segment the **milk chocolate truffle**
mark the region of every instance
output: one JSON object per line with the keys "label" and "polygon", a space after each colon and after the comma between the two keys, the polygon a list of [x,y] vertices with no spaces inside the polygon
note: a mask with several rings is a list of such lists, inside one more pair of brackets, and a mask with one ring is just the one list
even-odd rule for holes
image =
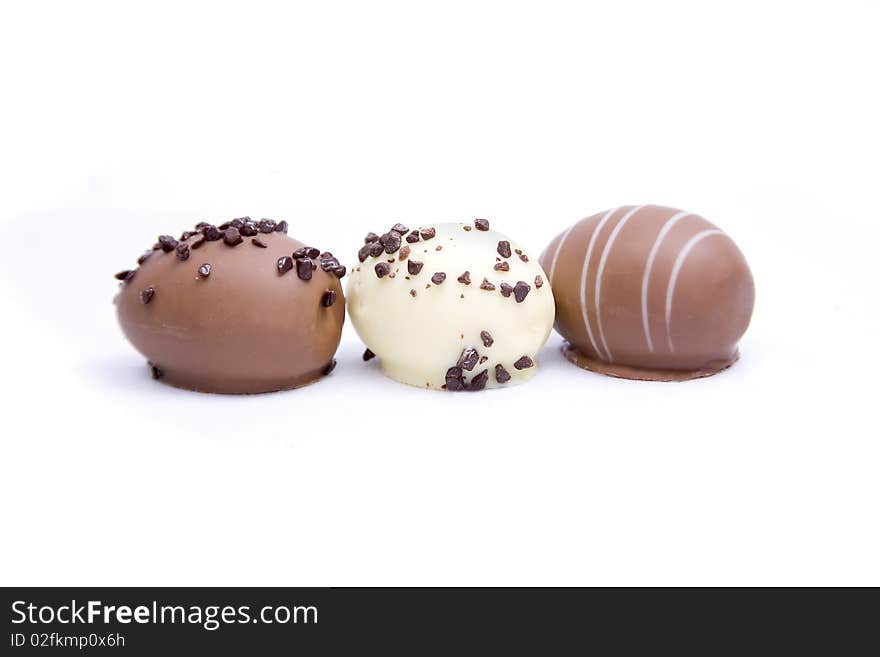
{"label": "milk chocolate truffle", "polygon": [[470,391],[514,385],[535,375],[537,352],[545,342],[553,325],[554,299],[542,267],[518,245],[490,228],[488,220],[480,219],[468,224],[448,223],[410,228],[399,223],[381,236],[370,232],[358,254],[360,264],[353,270],[348,287],[349,312],[358,333],[368,348],[368,354],[378,356],[383,372],[392,379],[423,388],[453,391]]}
{"label": "milk chocolate truffle", "polygon": [[253,221],[246,217],[216,226],[202,222],[176,239],[166,234],[138,259],[139,268],[117,273],[121,288],[115,300],[121,329],[136,349],[148,359],[153,377],[175,386],[200,391],[220,393],[258,393],[293,388],[313,382],[332,370],[344,320],[345,306],[340,279],[346,270],[335,257],[287,236],[287,223],[268,220]]}
{"label": "milk chocolate truffle", "polygon": [[740,250],[728,235],[698,215],[661,206],[623,206],[583,219],[552,240],[539,260],[548,272],[556,301],[556,328],[568,342],[563,348],[567,359],[581,367],[618,377],[648,380],[683,380],[712,375],[730,366],[739,357],[737,344],[749,325],[754,303],[755,290],[751,272]]}

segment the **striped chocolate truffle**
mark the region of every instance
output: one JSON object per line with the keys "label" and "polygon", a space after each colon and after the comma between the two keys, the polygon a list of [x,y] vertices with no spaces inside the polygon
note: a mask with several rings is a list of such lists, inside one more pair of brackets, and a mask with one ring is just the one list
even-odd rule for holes
{"label": "striped chocolate truffle", "polygon": [[711,375],[730,366],[739,356],[737,344],[749,325],[754,303],[754,283],[747,262],[731,237],[698,215],[662,206],[622,206],[581,220],[553,239],[539,259],[548,275],[556,303],[556,328],[567,341],[563,351],[568,359],[581,367],[618,377],[648,380],[683,380]]}

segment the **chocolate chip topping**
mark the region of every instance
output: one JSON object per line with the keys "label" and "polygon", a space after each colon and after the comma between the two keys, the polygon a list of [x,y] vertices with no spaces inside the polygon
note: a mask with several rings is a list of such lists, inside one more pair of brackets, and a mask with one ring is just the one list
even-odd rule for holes
{"label": "chocolate chip topping", "polygon": [[380,262],[375,265],[374,269],[377,276],[380,279],[386,276],[390,271],[390,266],[384,262]]}
{"label": "chocolate chip topping", "polygon": [[492,283],[488,281],[485,277],[480,285],[480,289],[488,291],[493,291],[497,288]]}
{"label": "chocolate chip topping", "polygon": [[336,359],[334,359],[324,368],[323,373],[326,376],[330,374],[336,367],[337,363]]}
{"label": "chocolate chip topping", "polygon": [[522,303],[530,291],[531,287],[527,283],[523,281],[518,281],[514,288],[514,296],[517,303]]}
{"label": "chocolate chip topping", "polygon": [[164,372],[156,365],[153,363],[148,361],[148,365],[151,370],[151,375],[154,380],[159,380],[164,376]]}
{"label": "chocolate chip topping", "polygon": [[178,241],[169,235],[162,235],[158,237],[158,243],[160,248],[166,253],[171,251],[175,249],[178,245]]}
{"label": "chocolate chip topping", "polygon": [[509,242],[505,240],[498,241],[497,251],[503,258],[508,258],[512,255],[511,250]]}
{"label": "chocolate chip topping", "polygon": [[489,221],[485,219],[475,219],[474,224],[477,230],[484,231],[489,231]]}
{"label": "chocolate chip topping", "polygon": [[495,366],[495,376],[497,382],[503,384],[507,382],[511,379],[511,375],[509,373],[500,363]]}
{"label": "chocolate chip topping", "polygon": [[452,367],[447,370],[445,377],[446,383],[446,389],[449,391],[456,391],[463,390],[465,386],[463,378],[463,372],[461,368],[457,367]]}
{"label": "chocolate chip topping", "polygon": [[412,297],[416,297],[417,296],[417,292],[415,289],[411,289],[410,292],[410,294]]}
{"label": "chocolate chip topping", "polygon": [[517,370],[521,370],[530,368],[534,366],[533,360],[529,356],[524,355],[517,360],[514,364],[514,366]]}
{"label": "chocolate chip topping", "polygon": [[204,277],[208,277],[211,273],[212,269],[212,265],[209,263],[204,263],[199,267],[198,272],[200,276]]}
{"label": "chocolate chip topping", "polygon": [[329,307],[333,305],[336,301],[337,293],[333,290],[328,290],[323,293],[321,300],[321,307]]}
{"label": "chocolate chip topping", "polygon": [[344,265],[340,265],[333,270],[333,274],[338,278],[340,279],[344,277],[346,275],[347,269]]}
{"label": "chocolate chip topping", "polygon": [[359,249],[358,254],[358,258],[361,263],[365,262],[370,255],[371,248],[371,244],[367,243]]}
{"label": "chocolate chip topping", "polygon": [[304,258],[296,259],[296,269],[298,278],[305,281],[311,280],[313,271],[317,267],[311,260]]}
{"label": "chocolate chip topping", "polygon": [[419,274],[422,269],[424,263],[419,261],[412,260],[408,260],[407,265],[408,273],[411,275],[415,275]]}
{"label": "chocolate chip topping", "polygon": [[234,227],[230,227],[225,229],[223,233],[223,239],[224,243],[230,246],[235,246],[239,244],[243,241],[242,237],[238,229]]}
{"label": "chocolate chip topping", "polygon": [[278,273],[282,275],[293,269],[294,265],[293,259],[289,256],[283,256],[278,259],[276,264]]}
{"label": "chocolate chip topping", "polygon": [[271,219],[261,219],[258,224],[258,228],[259,232],[266,234],[274,232],[276,227],[276,222]]}
{"label": "chocolate chip topping", "polygon": [[365,244],[370,244],[378,241],[379,240],[379,236],[375,233],[374,232],[370,232],[365,236],[364,241]]}
{"label": "chocolate chip topping", "polygon": [[276,226],[274,231],[279,232],[286,234],[288,233],[288,221],[282,220]]}
{"label": "chocolate chip topping", "polygon": [[469,387],[470,391],[479,391],[484,389],[488,381],[488,370],[483,370],[480,372],[471,379]]}
{"label": "chocolate chip topping", "polygon": [[465,271],[464,273],[459,276],[457,280],[461,283],[466,285],[470,285],[471,284],[470,273],[469,271]]}
{"label": "chocolate chip topping", "polygon": [[472,348],[467,348],[462,352],[456,366],[466,371],[472,371],[479,359],[479,355],[476,349]]}
{"label": "chocolate chip topping", "polygon": [[221,239],[223,235],[217,226],[209,225],[203,229],[203,234],[206,241],[217,241]]}
{"label": "chocolate chip topping", "polygon": [[369,254],[370,256],[377,257],[381,255],[384,251],[384,245],[379,242],[375,242],[370,245],[370,249]]}
{"label": "chocolate chip topping", "polygon": [[411,252],[411,248],[407,245],[405,245],[400,248],[398,255],[398,259],[401,261],[406,260],[409,256]]}
{"label": "chocolate chip topping", "polygon": [[370,360],[374,358],[375,357],[375,353],[373,353],[368,347],[364,352],[362,357],[365,362]]}
{"label": "chocolate chip topping", "polygon": [[500,285],[500,291],[502,295],[506,298],[510,297],[514,289],[514,288],[507,283],[503,281]]}
{"label": "chocolate chip topping", "polygon": [[398,222],[393,226],[391,230],[396,232],[400,234],[401,235],[405,234],[408,230],[408,227]]}
{"label": "chocolate chip topping", "polygon": [[149,304],[153,298],[155,294],[155,288],[151,286],[144,289],[140,291],[139,296],[141,303],[145,304]]}
{"label": "chocolate chip topping", "polygon": [[435,272],[431,278],[432,282],[437,285],[442,284],[446,278],[446,274],[443,272]]}
{"label": "chocolate chip topping", "polygon": [[242,236],[251,237],[258,234],[257,228],[254,224],[250,223],[246,223],[239,228],[239,232],[240,232]]}
{"label": "chocolate chip topping", "polygon": [[116,279],[127,283],[133,278],[136,272],[135,270],[125,270],[117,273],[114,276]]}
{"label": "chocolate chip topping", "polygon": [[498,262],[494,265],[494,269],[497,271],[509,271],[509,266],[508,262],[504,261],[500,261],[502,262]]}
{"label": "chocolate chip topping", "polygon": [[519,254],[519,258],[524,262],[529,262],[529,259],[527,255],[525,254]]}
{"label": "chocolate chip topping", "polygon": [[418,230],[414,230],[406,236],[406,241],[409,243],[417,243],[420,239]]}
{"label": "chocolate chip topping", "polygon": [[[144,252],[141,256],[139,256],[137,260],[137,264],[140,265],[144,263],[152,254],[153,253],[152,249]],[[193,248],[195,248],[195,244],[194,243]]]}
{"label": "chocolate chip topping", "polygon": [[251,241],[254,245],[260,248],[267,248],[267,246],[260,238],[254,237]]}
{"label": "chocolate chip topping", "polygon": [[535,287],[539,289],[543,286],[543,280],[541,276],[537,275],[534,280]]}
{"label": "chocolate chip topping", "polygon": [[307,257],[308,247],[303,246],[298,248],[293,252],[292,256],[294,260],[295,260]]}
{"label": "chocolate chip topping", "polygon": [[387,254],[392,254],[399,250],[401,246],[401,239],[400,235],[395,232],[391,232],[386,240],[384,244],[385,252]]}
{"label": "chocolate chip topping", "polygon": [[436,234],[436,229],[432,227],[420,230],[420,235],[423,240],[428,240],[434,238]]}
{"label": "chocolate chip topping", "polygon": [[492,346],[494,344],[494,340],[491,335],[488,331],[484,330],[480,332],[480,336],[483,344],[487,348]]}
{"label": "chocolate chip topping", "polygon": [[177,246],[176,250],[176,256],[179,260],[184,261],[188,259],[190,255],[190,249],[189,245],[185,243],[182,243]]}
{"label": "chocolate chip topping", "polygon": [[202,247],[207,241],[205,235],[199,235],[190,245],[191,250],[196,250]]}

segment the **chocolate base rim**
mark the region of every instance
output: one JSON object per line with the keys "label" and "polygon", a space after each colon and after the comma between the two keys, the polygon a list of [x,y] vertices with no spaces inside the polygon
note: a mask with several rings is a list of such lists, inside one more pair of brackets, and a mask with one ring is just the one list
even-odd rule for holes
{"label": "chocolate base rim", "polygon": [[610,377],[631,380],[661,382],[680,382],[709,377],[719,373],[731,367],[741,357],[738,349],[731,359],[711,362],[696,370],[657,369],[636,367],[622,364],[613,364],[587,356],[569,342],[564,342],[561,348],[562,353],[569,362],[583,369]]}
{"label": "chocolate base rim", "polygon": [[234,396],[255,395],[268,395],[273,393],[294,390],[312,385],[328,377],[323,368],[314,372],[264,387],[258,387],[253,390],[237,390],[212,388],[187,381],[185,376],[182,380],[173,373],[163,369],[162,376],[153,382],[164,384],[176,389],[201,394],[208,394]]}

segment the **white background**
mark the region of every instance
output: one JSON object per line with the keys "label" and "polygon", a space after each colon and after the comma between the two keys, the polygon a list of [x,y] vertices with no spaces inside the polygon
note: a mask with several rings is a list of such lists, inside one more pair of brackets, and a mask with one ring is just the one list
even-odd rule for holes
{"label": "white background", "polygon": [[[5,3],[0,11],[0,211],[2,219],[2,427],[0,583],[36,585],[695,584],[880,584],[880,449],[877,430],[878,240],[880,10],[876,2],[681,2],[529,3],[431,3],[117,3]],[[287,218],[292,235],[353,260],[363,234],[395,223],[484,218],[535,252],[576,219],[614,206],[647,202],[697,211],[732,234],[750,261],[759,297],[738,365],[717,377],[679,385],[620,381],[578,370],[562,359],[556,333],[540,355],[540,374],[526,386],[472,395],[432,393],[395,384],[359,358],[363,347],[347,324],[333,377],[303,390],[252,397],[197,395],[157,384],[115,325],[113,273],[124,268],[161,233],[176,233],[199,220],[241,216]]]}

